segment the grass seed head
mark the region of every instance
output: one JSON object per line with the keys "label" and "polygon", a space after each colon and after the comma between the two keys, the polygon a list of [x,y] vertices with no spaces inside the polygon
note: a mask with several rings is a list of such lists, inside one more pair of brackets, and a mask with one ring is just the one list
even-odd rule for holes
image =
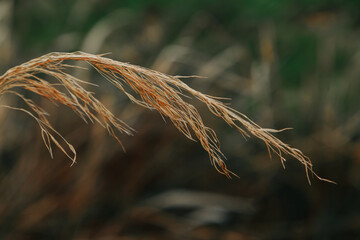
{"label": "grass seed head", "polygon": [[[77,65],[68,65],[66,61],[75,61],[86,62],[99,72],[104,78],[125,94],[134,103],[149,109],[154,109],[171,121],[177,129],[190,139],[199,141],[202,146],[208,153],[212,164],[218,172],[229,177],[235,174],[228,170],[224,161],[224,157],[220,149],[218,139],[215,132],[210,128],[204,125],[203,121],[197,109],[191,104],[185,101],[183,96],[192,96],[204,103],[213,114],[221,118],[231,126],[235,127],[244,137],[254,136],[264,141],[270,154],[272,152],[279,156],[283,166],[285,161],[284,155],[288,155],[296,159],[303,164],[309,181],[309,173],[313,174],[320,179],[330,181],[319,177],[313,172],[311,160],[299,150],[291,147],[275,137],[272,133],[277,131],[260,127],[243,114],[226,105],[217,98],[192,89],[178,78],[156,71],[126,63],[113,60],[100,55],[96,55],[80,52],[73,53],[51,53],[32,60],[28,62],[10,69],[0,77],[0,95],[7,94],[14,94],[26,103],[29,109],[24,109],[7,106],[9,108],[25,112],[34,118],[39,125],[44,143],[52,156],[52,143],[58,146],[74,163],[76,159],[76,151],[49,123],[46,112],[29,99],[17,92],[17,89],[22,88],[39,95],[55,103],[64,105],[70,108],[85,121],[98,122],[121,144],[117,133],[132,134],[133,129],[119,119],[88,91],[83,86],[85,82],[64,71]],[[55,79],[57,83],[50,83],[44,79],[45,74]]]}

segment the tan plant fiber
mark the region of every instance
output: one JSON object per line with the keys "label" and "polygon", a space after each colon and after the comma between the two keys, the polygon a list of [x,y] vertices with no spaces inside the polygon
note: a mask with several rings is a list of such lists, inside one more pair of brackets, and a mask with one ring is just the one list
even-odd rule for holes
{"label": "tan plant fiber", "polygon": [[[18,93],[17,89],[22,88],[37,94],[53,102],[68,106],[85,121],[98,122],[121,144],[114,131],[131,135],[134,130],[120,120],[89,92],[82,85],[89,83],[79,79],[64,71],[77,65],[64,63],[70,60],[85,62],[89,64],[100,73],[103,77],[122,91],[132,102],[149,109],[156,109],[161,115],[170,119],[177,129],[190,139],[199,141],[204,149],[208,152],[211,162],[218,172],[230,177],[233,173],[227,169],[223,159],[224,157],[219,147],[219,142],[215,133],[211,128],[205,126],[199,113],[195,107],[183,99],[193,96],[205,104],[213,114],[221,118],[231,126],[236,128],[244,137],[254,136],[264,141],[270,154],[271,150],[278,155],[283,165],[285,161],[284,155],[289,155],[295,158],[303,164],[309,181],[309,172],[313,173],[318,179],[329,181],[320,177],[313,172],[311,160],[299,150],[291,147],[272,135],[277,130],[263,129],[243,114],[227,106],[215,97],[204,94],[191,88],[176,77],[164,74],[156,71],[106,58],[102,55],[94,55],[81,52],[73,53],[51,53],[32,60],[28,62],[10,69],[0,77],[0,95],[7,93],[16,95],[26,103],[29,109],[4,106],[9,108],[26,112],[36,120],[40,127],[44,143],[52,156],[52,142],[56,145],[75,163],[76,159],[76,152],[72,145],[65,140],[50,124],[47,118],[47,113],[31,100]],[[47,75],[56,79],[57,83],[51,83],[42,78]]]}

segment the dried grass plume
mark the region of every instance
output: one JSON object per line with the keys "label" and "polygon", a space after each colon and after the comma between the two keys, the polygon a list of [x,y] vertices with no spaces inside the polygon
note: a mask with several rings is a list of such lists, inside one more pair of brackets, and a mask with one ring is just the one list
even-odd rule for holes
{"label": "dried grass plume", "polygon": [[[141,67],[113,60],[100,55],[94,55],[81,52],[73,53],[51,53],[32,60],[28,62],[10,69],[0,77],[0,95],[7,93],[15,95],[20,98],[27,104],[28,108],[17,108],[9,106],[5,107],[26,112],[36,120],[40,127],[43,140],[47,148],[52,156],[52,143],[58,146],[74,163],[76,159],[76,152],[73,146],[52,127],[48,121],[46,112],[35,103],[18,92],[19,88],[25,89],[41,96],[53,102],[69,107],[85,121],[98,122],[121,144],[115,132],[132,134],[133,129],[115,116],[97,99],[88,91],[84,87],[88,82],[79,79],[65,72],[66,69],[76,66],[72,62],[69,66],[68,60],[86,62],[99,72],[102,76],[125,94],[132,102],[149,109],[155,109],[163,116],[171,120],[177,129],[190,139],[199,141],[204,149],[208,152],[211,162],[217,171],[229,177],[233,174],[226,166],[224,162],[224,157],[219,147],[219,142],[215,133],[211,128],[205,126],[199,113],[193,105],[185,101],[185,96],[195,97],[206,105],[213,114],[221,118],[231,126],[235,127],[244,137],[254,136],[264,141],[270,153],[273,152],[280,157],[280,161],[284,164],[285,160],[284,155],[288,155],[296,159],[303,164],[309,181],[309,173],[313,174],[320,179],[330,181],[319,177],[313,172],[311,160],[299,150],[291,147],[271,134],[276,130],[263,129],[243,114],[227,106],[215,97],[204,94],[191,88],[176,77]],[[55,78],[58,83],[51,83],[45,80],[45,75]]]}

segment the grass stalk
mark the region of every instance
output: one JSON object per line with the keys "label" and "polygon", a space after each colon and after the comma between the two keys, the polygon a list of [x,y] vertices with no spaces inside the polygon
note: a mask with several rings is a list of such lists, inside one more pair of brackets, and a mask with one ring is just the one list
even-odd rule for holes
{"label": "grass stalk", "polygon": [[[313,166],[309,158],[299,150],[284,143],[273,135],[276,130],[262,128],[252,121],[248,117],[224,104],[220,99],[200,92],[193,89],[176,77],[138,66],[113,60],[100,55],[96,55],[80,52],[73,53],[50,53],[10,69],[0,77],[0,95],[7,94],[14,94],[27,104],[28,109],[5,106],[9,108],[26,112],[36,120],[40,127],[43,140],[47,148],[52,156],[52,143],[59,147],[75,164],[76,160],[76,152],[73,146],[52,127],[48,120],[48,114],[33,101],[16,91],[21,88],[39,95],[55,103],[64,105],[70,108],[85,121],[98,122],[121,144],[117,133],[132,135],[133,129],[118,118],[110,111],[84,87],[88,82],[77,78],[65,71],[76,66],[73,62],[86,62],[99,72],[104,78],[125,94],[134,103],[149,109],[155,109],[164,117],[170,119],[174,126],[188,138],[199,142],[208,153],[212,164],[218,172],[227,176],[235,175],[226,166],[216,133],[210,128],[204,125],[203,121],[197,109],[191,104],[185,101],[189,97],[193,97],[204,103],[213,114],[221,118],[231,126],[236,128],[244,137],[254,136],[262,140],[267,146],[270,156],[272,152],[278,155],[284,166],[285,160],[285,155],[295,158],[304,166],[308,180],[310,183],[309,172],[321,180],[329,181],[318,176],[313,170]],[[43,77],[46,75],[56,79],[56,83],[51,83]]]}

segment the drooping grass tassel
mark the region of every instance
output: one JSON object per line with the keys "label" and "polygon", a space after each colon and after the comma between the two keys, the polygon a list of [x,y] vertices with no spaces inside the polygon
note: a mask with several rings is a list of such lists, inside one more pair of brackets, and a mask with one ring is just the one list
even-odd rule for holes
{"label": "drooping grass tassel", "polygon": [[[243,114],[227,106],[217,98],[202,93],[191,88],[176,77],[164,74],[156,71],[106,58],[100,55],[94,55],[81,52],[74,53],[51,53],[32,60],[28,62],[10,69],[0,77],[0,95],[8,93],[16,95],[27,104],[29,110],[13,108],[24,111],[36,119],[40,127],[45,145],[52,155],[51,142],[55,143],[74,163],[76,159],[76,153],[73,147],[52,127],[47,119],[47,114],[32,101],[17,92],[16,88],[22,88],[37,94],[53,102],[68,106],[85,121],[98,122],[121,144],[115,132],[132,134],[133,129],[116,117],[98,100],[82,86],[87,82],[79,79],[65,72],[65,70],[76,66],[65,63],[65,61],[77,61],[86,62],[99,72],[102,76],[125,94],[132,102],[149,109],[156,109],[161,115],[170,119],[177,129],[190,139],[197,140],[208,153],[211,161],[217,171],[229,177],[234,174],[226,168],[216,134],[211,128],[205,126],[199,113],[195,107],[184,100],[185,95],[192,96],[204,103],[213,114],[221,118],[230,125],[234,127],[245,137],[254,136],[264,141],[269,151],[278,155],[283,165],[285,160],[283,155],[290,155],[304,165],[309,182],[309,171],[321,180],[330,181],[319,177],[313,172],[311,160],[299,150],[291,147],[271,134],[277,130],[263,129]],[[44,74],[53,77],[58,83],[50,83],[43,78]]]}

